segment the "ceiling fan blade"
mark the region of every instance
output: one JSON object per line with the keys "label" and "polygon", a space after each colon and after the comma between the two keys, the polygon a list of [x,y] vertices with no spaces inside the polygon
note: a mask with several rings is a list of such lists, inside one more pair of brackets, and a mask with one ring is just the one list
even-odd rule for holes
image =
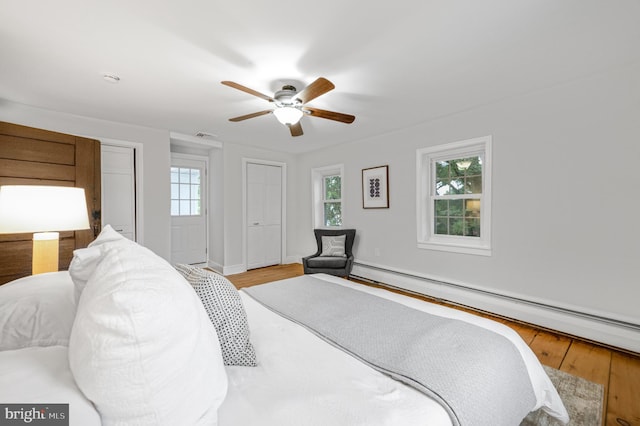
{"label": "ceiling fan blade", "polygon": [[258,112],[232,118],[228,119],[230,120],[228,121],[237,122],[252,118],[267,114],[272,113],[272,110],[266,110]]}
{"label": "ceiling fan blade", "polygon": [[328,80],[322,77],[320,77],[312,83],[305,88],[300,92],[296,94],[296,98],[300,100],[303,104],[308,102],[326,93],[335,88],[334,84]]}
{"label": "ceiling fan blade", "polygon": [[271,97],[244,86],[234,82],[230,81],[221,81],[221,84],[234,88],[266,100],[270,102],[274,102],[274,99]]}
{"label": "ceiling fan blade", "polygon": [[304,106],[303,110],[309,113],[309,115],[322,118],[338,121],[349,124],[355,120],[355,116],[332,111],[330,111]]}
{"label": "ceiling fan blade", "polygon": [[289,128],[292,136],[294,137],[303,135],[303,131],[300,122],[296,122],[298,123],[288,125]]}

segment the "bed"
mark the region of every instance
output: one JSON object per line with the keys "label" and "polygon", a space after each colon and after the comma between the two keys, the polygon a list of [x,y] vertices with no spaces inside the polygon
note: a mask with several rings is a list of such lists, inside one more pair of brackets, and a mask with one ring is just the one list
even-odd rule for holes
{"label": "bed", "polygon": [[[69,424],[83,426],[121,424],[204,425],[424,425],[486,424],[485,420],[458,418],[442,401],[412,383],[378,367],[371,360],[347,350],[333,337],[324,336],[303,320],[291,318],[266,301],[265,295],[274,289],[289,293],[292,286],[330,287],[407,309],[466,324],[496,335],[509,342],[523,363],[534,397],[526,411],[542,410],[566,424],[568,415],[552,383],[527,345],[510,328],[480,317],[323,274],[300,277],[237,292],[223,276],[184,265],[170,265],[146,249],[123,239],[108,227],[89,248],[76,251],[70,270],[18,279],[0,288],[0,404],[69,404]],[[493,377],[479,393],[507,410],[511,404],[517,405],[518,395],[506,399],[490,387]],[[494,410],[492,419],[501,417],[501,410]],[[458,378],[455,370],[445,375]]]}

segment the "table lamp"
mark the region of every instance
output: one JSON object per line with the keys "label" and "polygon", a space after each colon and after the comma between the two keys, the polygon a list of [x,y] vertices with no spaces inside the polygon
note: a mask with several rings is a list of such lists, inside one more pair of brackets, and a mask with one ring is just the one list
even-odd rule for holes
{"label": "table lamp", "polygon": [[57,271],[59,254],[59,231],[69,231],[86,229],[90,228],[84,189],[72,187],[6,185],[0,187],[0,234],[9,234],[33,232],[33,249],[32,274]]}

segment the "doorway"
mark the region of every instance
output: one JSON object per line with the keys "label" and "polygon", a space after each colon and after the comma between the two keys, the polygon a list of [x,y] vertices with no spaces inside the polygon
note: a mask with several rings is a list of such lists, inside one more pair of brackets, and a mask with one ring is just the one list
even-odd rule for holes
{"label": "doorway", "polygon": [[206,264],[208,259],[208,203],[207,190],[208,158],[192,155],[171,153],[171,257],[172,263],[200,264]]}

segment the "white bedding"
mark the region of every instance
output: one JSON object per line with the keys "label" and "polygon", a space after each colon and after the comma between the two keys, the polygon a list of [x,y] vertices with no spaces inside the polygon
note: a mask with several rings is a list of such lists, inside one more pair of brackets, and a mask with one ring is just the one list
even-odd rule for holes
{"label": "white bedding", "polygon": [[[449,417],[440,405],[423,394],[378,372],[323,341],[312,333],[268,310],[245,294],[240,292],[245,307],[258,360],[258,367],[226,367],[229,385],[226,398],[218,410],[219,425],[240,426],[333,425],[403,425],[426,424],[435,426],[452,425]],[[68,349],[63,346],[25,348],[0,352],[0,402],[50,402],[70,403],[70,424],[81,426],[100,425],[99,417],[92,405],[77,388],[70,371],[67,359]],[[535,356],[514,331],[504,325],[473,315],[386,291],[356,284],[326,275],[316,275],[321,278],[402,303],[408,306],[435,314],[467,321],[495,331],[512,340],[522,354],[533,382],[538,404],[551,414],[566,420],[566,412],[556,391]]]}
{"label": "white bedding", "polygon": [[[427,418],[429,426],[451,425],[451,420],[440,405],[423,394],[378,372],[323,341],[314,334],[268,310],[241,291],[251,330],[251,339],[256,349],[259,365],[252,369],[228,367],[229,387],[227,397],[219,410],[220,424],[263,425],[267,426],[286,425],[403,425],[424,424]],[[533,353],[513,330],[501,324],[470,314],[386,291],[357,284],[324,274],[316,274],[320,278],[392,300],[434,314],[466,321],[494,331],[510,339],[522,354],[535,387],[538,408],[543,407],[549,413],[563,419],[568,419],[565,409],[554,387]]]}

